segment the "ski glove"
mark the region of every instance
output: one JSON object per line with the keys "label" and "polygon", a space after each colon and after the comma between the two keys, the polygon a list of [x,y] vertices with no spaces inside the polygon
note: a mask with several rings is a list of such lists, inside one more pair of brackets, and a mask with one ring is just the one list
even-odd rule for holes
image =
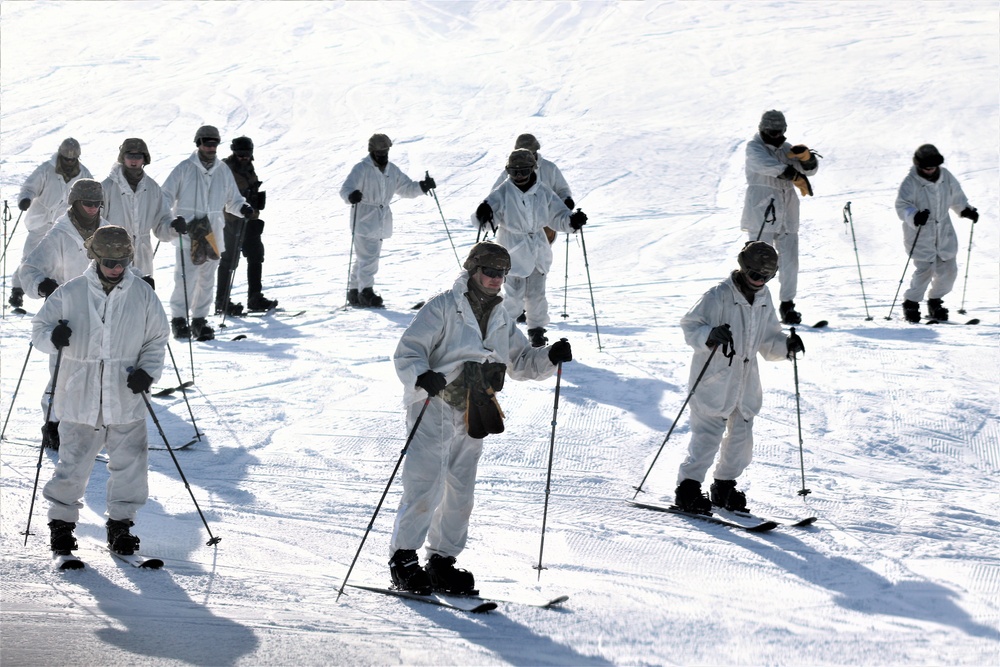
{"label": "ski glove", "polygon": [[243,216],[248,219],[252,218],[256,213],[253,207],[248,204],[244,204],[241,208],[240,211]]}
{"label": "ski glove", "polygon": [[175,230],[179,234],[185,234],[187,231],[187,224],[184,218],[179,216],[170,223],[170,227]]}
{"label": "ski glove", "polygon": [[786,340],[787,354],[788,358],[794,357],[796,353],[800,352],[804,354],[805,350],[804,344],[801,338],[795,333],[793,328],[791,333]]}
{"label": "ski glove", "polygon": [[798,144],[791,147],[790,152],[788,152],[786,156],[791,159],[796,159],[803,162],[809,161],[812,157],[812,154],[806,146],[801,144]]}
{"label": "ski glove", "polygon": [[572,197],[568,197],[564,200],[564,204],[568,207],[567,208],[571,210],[575,207],[575,203]]}
{"label": "ski glove", "polygon": [[149,391],[153,381],[152,377],[146,373],[143,369],[137,369],[128,375],[126,383],[129,389],[135,394],[143,393]]}
{"label": "ski glove", "polygon": [[61,349],[69,345],[69,342],[72,331],[65,320],[61,320],[57,326],[53,330],[50,336],[50,340],[57,349]]}
{"label": "ski glove", "polygon": [[706,344],[710,347],[714,347],[720,345],[724,346],[725,353],[725,346],[732,346],[734,341],[729,324],[723,324],[713,328],[710,332]]}
{"label": "ski glove", "polygon": [[483,226],[488,223],[492,223],[494,218],[494,212],[488,202],[484,200],[477,208],[475,215],[481,226]]}
{"label": "ski glove", "polygon": [[572,352],[570,344],[567,339],[563,338],[550,346],[548,350],[548,358],[553,364],[557,364],[565,362],[572,361]]}
{"label": "ski glove", "polygon": [[39,283],[37,290],[40,296],[46,298],[52,294],[57,289],[59,285],[54,279],[47,277]]}
{"label": "ski glove", "polygon": [[19,201],[18,207],[20,211],[26,211],[30,207],[31,203],[31,198],[24,198]]}
{"label": "ski glove", "polygon": [[914,215],[913,220],[913,224],[918,227],[923,226],[927,223],[930,214],[929,210],[925,209],[918,212]]}
{"label": "ski glove", "polygon": [[967,206],[960,212],[960,217],[966,218],[971,220],[974,225],[978,221],[979,217],[978,211],[975,207]]}
{"label": "ski glove", "polygon": [[446,377],[441,373],[430,370],[428,370],[418,376],[415,383],[417,387],[425,390],[430,398],[437,395],[440,391],[446,387],[447,383]]}
{"label": "ski glove", "polygon": [[420,181],[419,184],[423,192],[426,194],[429,190],[436,189],[436,184],[433,178],[431,177],[425,172],[426,176],[424,180]]}
{"label": "ski glove", "polygon": [[570,215],[570,226],[575,230],[580,230],[587,222],[588,218],[585,213],[578,209],[577,211]]}
{"label": "ski glove", "polygon": [[349,194],[348,199],[349,203],[353,204],[357,204],[361,202],[363,196],[361,190],[354,190]]}

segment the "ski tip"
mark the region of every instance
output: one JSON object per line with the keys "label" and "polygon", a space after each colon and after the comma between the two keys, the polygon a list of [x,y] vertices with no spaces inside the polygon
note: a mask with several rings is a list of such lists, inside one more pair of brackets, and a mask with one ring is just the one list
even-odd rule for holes
{"label": "ski tip", "polygon": [[163,561],[159,559],[155,558],[150,558],[143,561],[139,566],[139,568],[144,569],[150,569],[157,570],[163,567],[164,565]]}
{"label": "ski tip", "polygon": [[969,320],[964,324],[969,325],[975,325],[980,323],[980,319],[976,318],[974,318]]}
{"label": "ski tip", "polygon": [[822,328],[827,327],[829,323],[828,322],[827,320],[821,320],[812,325],[812,328]]}
{"label": "ski tip", "polygon": [[808,517],[795,522],[789,525],[795,527],[805,527],[813,525],[818,519],[818,517],[812,516],[813,517]]}
{"label": "ski tip", "polygon": [[422,308],[425,304],[425,301],[421,301],[411,307],[411,310],[418,310]]}
{"label": "ski tip", "polygon": [[241,334],[236,336],[231,340],[233,341],[237,341],[242,340],[247,338],[246,334]]}
{"label": "ski tip", "polygon": [[544,606],[547,607],[552,607],[560,605],[565,602],[568,601],[569,597],[568,595],[562,595],[548,601]]}
{"label": "ski tip", "polygon": [[469,610],[472,613],[476,614],[485,613],[491,611],[496,610],[498,606],[496,602],[488,601],[490,602],[485,602]]}
{"label": "ski tip", "polygon": [[767,532],[777,528],[779,524],[773,521],[766,521],[754,526],[746,527],[747,531],[756,533]]}

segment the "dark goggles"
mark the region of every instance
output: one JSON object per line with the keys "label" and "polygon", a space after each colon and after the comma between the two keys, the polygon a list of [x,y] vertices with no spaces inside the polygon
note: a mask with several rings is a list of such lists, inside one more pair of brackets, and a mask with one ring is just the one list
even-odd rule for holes
{"label": "dark goggles", "polygon": [[79,202],[82,206],[92,208],[99,208],[103,206],[103,202],[101,201],[83,200],[79,200]]}
{"label": "dark goggles", "polygon": [[201,146],[212,147],[217,147],[220,143],[220,139],[208,138],[202,138],[200,144]]}
{"label": "dark goggles", "polygon": [[144,160],[145,158],[143,153],[132,152],[128,152],[123,156],[127,159],[134,160]]}
{"label": "dark goggles", "polygon": [[114,269],[120,267],[123,269],[127,268],[131,262],[131,258],[126,257],[124,258],[103,258],[99,260],[102,267],[109,269]]}
{"label": "dark goggles", "polygon": [[755,270],[748,270],[744,273],[746,273],[747,277],[756,282],[762,282],[766,283],[774,277],[775,273],[762,273]]}
{"label": "dark goggles", "polygon": [[508,271],[507,270],[497,269],[489,267],[480,267],[480,271],[484,276],[495,279],[499,278],[503,278],[507,275]]}
{"label": "dark goggles", "polygon": [[782,136],[785,132],[785,128],[780,129],[765,129],[761,130],[762,134],[770,138],[777,138]]}
{"label": "dark goggles", "polygon": [[534,169],[525,167],[523,168],[508,168],[507,171],[510,176],[514,178],[523,179],[528,178]]}

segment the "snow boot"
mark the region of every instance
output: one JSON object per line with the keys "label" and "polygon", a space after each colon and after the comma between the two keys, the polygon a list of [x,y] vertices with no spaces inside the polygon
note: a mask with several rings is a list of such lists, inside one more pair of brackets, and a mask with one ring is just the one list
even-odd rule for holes
{"label": "snow boot", "polygon": [[675,505],[683,511],[701,514],[711,514],[711,500],[701,491],[701,483],[692,479],[684,479],[677,487],[675,491]]}
{"label": "snow boot", "polygon": [[721,480],[715,479],[710,488],[710,496],[712,505],[734,512],[748,512],[745,494],[735,488],[736,484],[736,480]]}
{"label": "snow boot", "polygon": [[172,333],[175,339],[181,340],[182,339],[187,339],[191,337],[191,330],[184,317],[176,317],[171,320]]}
{"label": "snow boot", "polygon": [[78,549],[78,544],[73,533],[77,524],[58,520],[53,520],[48,523],[50,530],[50,549],[55,552],[59,553],[72,551]]}
{"label": "snow boot", "polygon": [[389,561],[391,579],[395,588],[399,590],[406,591],[419,595],[431,594],[432,588],[430,580],[426,572],[420,566],[416,550],[406,550],[400,549],[395,552]]}
{"label": "snow boot", "polygon": [[123,555],[132,555],[139,549],[140,539],[136,536],[130,534],[129,528],[135,524],[131,520],[117,521],[109,518],[106,524],[107,530],[107,540],[109,548],[116,553]]}
{"label": "snow boot", "polygon": [[347,298],[348,304],[355,307],[360,305],[359,292],[358,288],[352,288],[347,291]]}
{"label": "snow boot", "polygon": [[542,347],[546,345],[548,339],[543,335],[546,333],[546,329],[539,327],[528,329],[527,333],[532,347]]}
{"label": "snow boot", "polygon": [[375,293],[371,287],[367,287],[362,289],[359,295],[359,304],[363,307],[382,308],[384,303],[381,296]]}
{"label": "snow boot", "polygon": [[227,307],[223,308],[222,304],[217,302],[216,304],[215,313],[216,316],[221,316],[224,314],[231,317],[239,317],[243,315],[244,307],[242,303],[235,303],[229,301]]}
{"label": "snow boot", "polygon": [[915,323],[919,323],[921,319],[918,302],[908,300],[904,300],[902,305],[904,316],[907,322]]}
{"label": "snow boot", "polygon": [[58,429],[58,422],[52,421],[48,421],[42,428],[42,443],[43,447],[57,451],[59,450],[60,444],[60,439]]}
{"label": "snow boot", "polygon": [[191,336],[200,342],[212,341],[215,337],[214,329],[208,325],[206,318],[193,318],[191,322]]}
{"label": "snow boot", "polygon": [[23,308],[23,298],[24,292],[22,288],[16,287],[12,287],[11,294],[8,300],[10,306],[15,309],[19,309]]}
{"label": "snow boot", "polygon": [[801,323],[801,314],[795,310],[795,306],[794,301],[785,301],[780,303],[779,309],[782,323],[792,325],[797,325]]}
{"label": "snow boot", "polygon": [[475,587],[474,577],[470,571],[454,567],[456,561],[454,557],[432,554],[424,568],[429,578],[433,590],[439,592],[458,595],[477,595],[479,591]]}
{"label": "snow boot", "polygon": [[522,311],[522,313],[516,318],[516,322],[519,323],[526,323],[526,311]]}
{"label": "snow boot", "polygon": [[940,321],[948,321],[949,310],[943,307],[943,300],[939,298],[935,299],[928,299],[927,304],[929,318]]}
{"label": "snow boot", "polygon": [[247,308],[249,312],[266,312],[277,307],[279,301],[267,299],[262,293],[256,293],[248,297]]}

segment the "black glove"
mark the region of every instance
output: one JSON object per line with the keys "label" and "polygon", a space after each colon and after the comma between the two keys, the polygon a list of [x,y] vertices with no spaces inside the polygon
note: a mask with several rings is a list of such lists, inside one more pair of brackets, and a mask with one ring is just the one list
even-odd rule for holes
{"label": "black glove", "polygon": [[978,221],[979,217],[978,211],[975,207],[967,206],[960,212],[960,217],[966,218],[971,220],[974,224]]}
{"label": "black glove", "polygon": [[924,226],[927,222],[929,217],[930,211],[926,209],[918,212],[914,215],[913,222],[915,226]]}
{"label": "black glove", "polygon": [[572,197],[568,197],[564,200],[564,204],[568,207],[567,208],[571,210],[575,207],[575,203]]}
{"label": "black glove", "polygon": [[72,331],[65,320],[61,320],[57,326],[53,330],[50,336],[50,340],[57,349],[61,349],[69,345],[69,342]]}
{"label": "black glove", "polygon": [[30,206],[31,202],[31,198],[24,198],[19,201],[18,207],[22,211],[26,211]]}
{"label": "black glove", "polygon": [[788,357],[791,358],[797,353],[804,353],[805,349],[803,341],[795,332],[794,328],[793,328],[786,342]]}
{"label": "black glove", "polygon": [[792,165],[788,165],[785,169],[777,178],[785,180],[794,180],[799,173]]}
{"label": "black glove", "polygon": [[47,298],[49,296],[58,288],[59,284],[53,279],[48,277],[39,283],[37,290],[40,296]]}
{"label": "black glove", "polygon": [[564,362],[572,361],[572,352],[570,343],[564,338],[549,346],[548,357],[553,364],[558,364]]}
{"label": "black glove", "polygon": [[179,216],[170,223],[170,227],[175,230],[179,234],[185,234],[187,231],[187,224],[184,218]]}
{"label": "black glove", "polygon": [[244,204],[241,208],[240,211],[244,218],[250,219],[254,216],[256,212],[252,206],[248,204]]}
{"label": "black glove", "polygon": [[586,214],[579,209],[570,216],[570,225],[574,230],[578,230],[582,228],[587,222],[588,218]]}
{"label": "black glove", "polygon": [[418,376],[415,383],[417,387],[425,390],[430,398],[437,395],[440,391],[446,387],[447,383],[446,377],[441,373],[430,370],[428,370]]}
{"label": "black glove", "polygon": [[354,190],[349,194],[348,199],[349,203],[353,204],[357,204],[361,202],[363,196],[361,190]]}
{"label": "black glove", "polygon": [[488,202],[484,200],[477,208],[475,215],[481,226],[482,226],[488,223],[492,223],[494,218],[494,212]]}
{"label": "black glove", "polygon": [[155,290],[155,281],[152,275],[142,275],[142,280],[148,284],[151,288]]}
{"label": "black glove", "polygon": [[420,181],[419,184],[424,193],[426,193],[432,189],[436,189],[436,184],[433,178],[427,174],[424,180]]}
{"label": "black glove", "polygon": [[714,347],[719,345],[726,346],[732,346],[734,341],[729,324],[723,324],[713,328],[710,332],[706,344],[710,347]]}
{"label": "black glove", "polygon": [[153,381],[152,377],[141,368],[134,371],[128,375],[126,383],[129,389],[135,394],[146,392],[150,389]]}

